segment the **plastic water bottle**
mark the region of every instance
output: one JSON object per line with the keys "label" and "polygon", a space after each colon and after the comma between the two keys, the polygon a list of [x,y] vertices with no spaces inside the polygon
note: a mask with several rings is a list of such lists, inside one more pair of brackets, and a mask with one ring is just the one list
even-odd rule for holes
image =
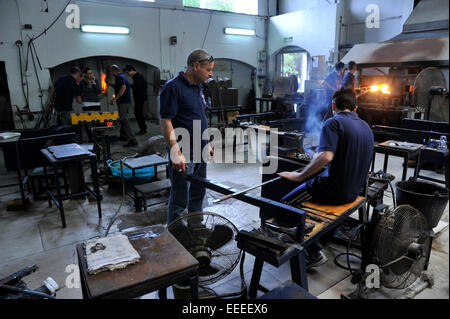
{"label": "plastic water bottle", "polygon": [[441,136],[440,139],[439,149],[443,150],[447,149],[447,138],[444,134],[444,136]]}

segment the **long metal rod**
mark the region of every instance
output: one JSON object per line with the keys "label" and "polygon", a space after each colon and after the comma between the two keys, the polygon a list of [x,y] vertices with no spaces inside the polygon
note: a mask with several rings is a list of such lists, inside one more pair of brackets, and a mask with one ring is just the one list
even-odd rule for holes
{"label": "long metal rod", "polygon": [[[254,206],[271,210],[275,210],[279,212],[287,215],[294,216],[304,215],[305,211],[299,208],[295,207],[266,198],[261,197],[248,194],[239,194],[241,195],[236,195],[238,200],[240,200]],[[232,194],[231,187],[215,182],[213,182],[207,179],[196,177],[198,176],[187,175],[185,178],[193,183],[199,183],[207,188],[220,193],[225,194]]]}
{"label": "long metal rod", "polygon": [[[244,194],[252,190],[263,186],[278,180],[282,179],[284,177],[279,176],[272,179],[255,186],[253,186],[243,190],[227,195],[219,199],[214,200],[212,203],[214,204],[233,198],[234,196]],[[297,172],[303,169],[303,168],[299,169],[294,172]]]}

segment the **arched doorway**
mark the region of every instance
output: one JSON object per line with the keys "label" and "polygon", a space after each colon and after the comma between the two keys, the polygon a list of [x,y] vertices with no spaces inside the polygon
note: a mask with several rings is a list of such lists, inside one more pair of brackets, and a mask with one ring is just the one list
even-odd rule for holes
{"label": "arched doorway", "polygon": [[305,50],[297,46],[287,46],[277,51],[273,56],[275,64],[275,71],[276,75],[285,77],[292,76],[297,76],[298,82],[298,93],[305,93],[305,81],[309,79],[310,60],[311,60],[309,53]]}
{"label": "arched doorway", "polygon": [[[143,75],[147,83],[147,89],[148,101],[144,106],[144,114],[147,119],[159,119],[158,98],[160,87],[160,75],[159,68],[150,64],[140,61],[123,57],[105,56],[91,56],[65,62],[50,69],[50,74],[53,84],[60,77],[67,74],[72,66],[78,66],[82,70],[88,67],[93,70],[95,78],[102,87],[102,94],[100,98],[101,111],[106,112],[116,111],[116,106],[109,105],[114,93],[113,87],[114,79],[111,75],[111,65],[116,64],[122,69],[128,64],[133,65],[137,72]],[[78,112],[82,111],[82,106],[74,102],[73,105],[74,111]],[[133,80],[124,73],[132,84]]]}

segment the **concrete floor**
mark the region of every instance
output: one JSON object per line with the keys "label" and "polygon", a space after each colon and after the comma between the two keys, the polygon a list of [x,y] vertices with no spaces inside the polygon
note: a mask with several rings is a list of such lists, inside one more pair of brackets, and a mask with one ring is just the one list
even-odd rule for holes
{"label": "concrete floor", "polygon": [[[120,192],[112,191],[105,185],[101,190],[104,197],[102,204],[103,218],[98,220],[96,203],[85,200],[71,200],[65,202],[67,228],[62,228],[58,211],[55,207],[49,208],[47,201],[31,202],[29,209],[22,211],[6,211],[7,202],[19,196],[15,188],[0,188],[0,277],[8,275],[23,267],[35,264],[39,265],[39,270],[25,279],[28,287],[34,289],[42,285],[42,281],[50,276],[62,287],[57,293],[57,298],[81,298],[81,290],[71,280],[72,266],[77,264],[75,245],[92,237],[103,236],[122,199]],[[308,272],[309,291],[318,298],[329,299],[339,299],[342,294],[348,294],[355,290],[355,286],[351,283],[348,271],[338,268],[333,262],[333,257],[340,252],[345,251],[345,247],[333,244],[323,247],[329,262]],[[448,226],[435,237],[430,262],[430,270],[434,276],[434,286],[421,292],[416,298],[449,299],[449,251]],[[209,164],[208,169],[208,178],[238,189],[242,189],[261,183],[258,164]],[[260,222],[257,208],[235,200],[230,200],[220,205],[208,205],[220,195],[208,189],[204,211],[216,212],[229,219],[237,228],[250,230],[259,227]],[[164,223],[166,218],[167,205],[156,205],[146,212],[135,213],[133,203],[128,197],[120,211],[120,217],[111,228],[110,235],[130,227]],[[265,264],[260,284],[272,289],[290,279],[290,271],[288,263],[278,268]],[[231,274],[210,286],[219,294],[239,291],[241,286],[238,266]],[[391,157],[388,172],[396,176],[396,181],[401,178],[402,162],[400,158]],[[254,258],[246,254],[244,267],[245,281],[249,286]],[[159,133],[158,125],[151,125],[147,136],[139,137],[141,144],[147,138]],[[123,149],[124,142],[113,145],[112,152],[132,152],[138,149]],[[394,293],[383,291],[372,298],[392,298]],[[14,174],[3,172],[2,181],[14,180]],[[379,155],[376,159],[376,170],[381,169],[383,157]],[[424,175],[434,176],[443,179],[442,175],[428,171],[423,171]],[[441,221],[448,223],[448,204]],[[385,203],[391,204],[390,193],[386,192]],[[141,297],[151,299],[156,298],[156,292]],[[411,167],[408,171],[408,177],[413,173]],[[168,293],[170,299],[173,295],[169,288]],[[258,194],[259,190],[254,190],[252,194]]]}

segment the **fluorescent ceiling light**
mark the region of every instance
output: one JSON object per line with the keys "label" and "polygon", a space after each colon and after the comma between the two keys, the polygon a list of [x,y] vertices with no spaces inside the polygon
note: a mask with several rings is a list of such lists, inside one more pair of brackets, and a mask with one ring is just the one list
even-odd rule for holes
{"label": "fluorescent ceiling light", "polygon": [[104,33],[115,34],[129,34],[130,32],[129,28],[127,27],[110,26],[90,25],[82,25],[81,27],[81,31],[84,32]]}
{"label": "fluorescent ceiling light", "polygon": [[253,36],[256,34],[255,30],[248,29],[230,28],[225,28],[224,32],[226,33],[224,34],[236,35],[240,35]]}

